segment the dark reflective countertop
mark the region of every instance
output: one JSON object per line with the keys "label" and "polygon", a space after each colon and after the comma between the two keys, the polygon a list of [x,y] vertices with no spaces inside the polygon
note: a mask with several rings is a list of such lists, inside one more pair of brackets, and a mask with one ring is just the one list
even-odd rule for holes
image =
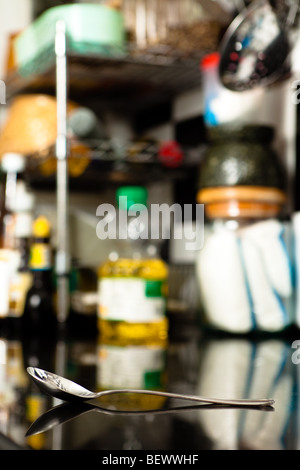
{"label": "dark reflective countertop", "polygon": [[[25,341],[15,338],[0,336],[0,449],[67,450],[202,450],[206,449],[237,450],[298,450],[300,446],[300,409],[299,405],[300,365],[300,355],[297,348],[300,343],[300,331],[293,331],[283,337],[273,336],[250,338],[203,333],[190,321],[187,326],[183,321],[174,326],[167,347],[149,347],[141,345],[118,346],[101,342],[96,335],[83,335],[63,334],[49,342],[42,338],[31,338]],[[92,390],[99,390],[103,388],[162,388],[169,391],[214,397],[237,398],[275,398],[275,404],[273,409],[253,409],[199,405],[142,396],[94,401],[77,405],[64,403],[40,393],[29,377],[25,370],[28,365],[41,367],[69,378]]]}

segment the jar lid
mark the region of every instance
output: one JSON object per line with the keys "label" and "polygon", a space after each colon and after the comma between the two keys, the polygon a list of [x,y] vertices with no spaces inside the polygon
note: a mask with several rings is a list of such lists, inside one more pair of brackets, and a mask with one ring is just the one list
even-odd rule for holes
{"label": "jar lid", "polygon": [[197,194],[197,202],[206,205],[205,210],[206,214],[209,218],[220,217],[245,217],[250,218],[271,217],[279,214],[287,200],[285,192],[277,188],[242,186],[235,186],[233,187],[224,187],[208,188],[200,190]]}

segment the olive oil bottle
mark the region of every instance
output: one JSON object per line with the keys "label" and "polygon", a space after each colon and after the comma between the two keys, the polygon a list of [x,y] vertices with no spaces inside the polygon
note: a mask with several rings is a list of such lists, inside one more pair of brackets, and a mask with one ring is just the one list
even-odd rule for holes
{"label": "olive oil bottle", "polygon": [[110,226],[106,228],[117,234],[115,245],[116,250],[110,253],[109,259],[100,266],[98,272],[98,327],[101,337],[105,340],[109,340],[152,343],[166,342],[168,334],[168,321],[166,313],[167,282],[168,272],[167,265],[158,257],[156,247],[148,239],[147,189],[140,186],[126,186],[118,189],[117,194],[118,210],[109,216]]}

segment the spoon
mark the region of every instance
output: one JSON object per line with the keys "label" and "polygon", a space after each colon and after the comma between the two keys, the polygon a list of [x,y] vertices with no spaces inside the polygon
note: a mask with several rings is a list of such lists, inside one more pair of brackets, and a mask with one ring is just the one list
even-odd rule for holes
{"label": "spoon", "polygon": [[298,7],[297,2],[292,2],[288,13],[285,12],[285,19],[281,19],[275,8],[271,6],[271,1],[258,0],[247,9],[236,16],[224,36],[221,45],[221,56],[219,73],[222,84],[233,91],[242,91],[251,89],[258,86],[265,86],[274,82],[288,73],[289,65],[288,60],[291,49],[289,33],[295,22]]}
{"label": "spoon", "polygon": [[65,401],[84,401],[94,399],[113,394],[128,393],[151,395],[198,402],[222,405],[245,406],[264,406],[262,407],[274,405],[274,400],[270,399],[231,399],[209,398],[191,395],[185,395],[161,391],[126,389],[119,389],[102,391],[97,393],[92,392],[78,384],[56,374],[34,367],[28,367],[27,371],[42,392]]}

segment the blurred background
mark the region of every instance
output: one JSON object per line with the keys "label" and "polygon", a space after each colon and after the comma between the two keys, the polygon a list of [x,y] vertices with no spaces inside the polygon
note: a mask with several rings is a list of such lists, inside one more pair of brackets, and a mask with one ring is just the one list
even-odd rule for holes
{"label": "blurred background", "polygon": [[[298,399],[299,374],[291,360],[290,338],[298,335],[300,323],[299,290],[300,242],[299,149],[300,52],[299,47],[299,8],[297,0],[108,0],[96,1],[0,0],[0,236],[0,429],[1,447],[28,445],[32,448],[148,448],[223,448],[299,448]],[[128,292],[124,283],[119,298],[108,289],[105,293],[124,316],[118,331],[104,324],[105,337],[98,338],[97,320],[103,314],[101,278],[113,277],[109,265],[118,258],[116,240],[97,238],[97,208],[104,203],[116,204],[116,192],[126,185],[146,188],[148,204],[189,205],[193,208],[182,239],[173,236],[176,229],[171,220],[163,219],[162,235],[154,251],[161,260],[159,279],[159,295],[151,293],[158,303],[166,296],[165,323],[131,322],[144,312],[137,295],[126,311]],[[74,424],[25,438],[27,427],[55,404],[36,391],[24,370],[27,365],[43,367],[67,376],[91,388],[144,387],[241,398],[271,395],[278,399],[277,413],[255,414],[248,410],[199,411],[170,417],[103,416],[79,414]],[[47,272],[58,266],[47,262],[50,251],[62,270],[54,275],[42,309],[23,307],[32,294],[28,284],[17,283],[29,273],[36,279],[35,268],[28,262],[28,242],[38,255],[41,239],[45,255],[32,259]],[[67,295],[71,334],[55,334],[43,324],[51,301],[57,300],[60,282]],[[196,203],[205,204],[205,233],[203,250],[187,251],[186,242],[196,232]],[[13,240],[20,258],[12,257],[4,241],[5,216],[15,214]],[[149,401],[124,401],[124,407],[147,409]],[[7,192],[11,176],[23,182],[15,193]],[[146,281],[157,279],[146,264]],[[43,432],[48,425],[47,419],[38,422]],[[38,328],[34,335],[31,328],[37,317]],[[255,337],[256,332],[280,335]],[[205,336],[213,330],[217,337]],[[67,167],[60,165],[67,156]],[[38,215],[38,225],[31,225]],[[168,287],[164,288],[168,270]]]}
{"label": "blurred background", "polygon": [[[299,198],[296,190],[298,173],[297,161],[298,107],[293,100],[299,69],[298,6],[292,1],[258,2],[231,0],[178,0],[174,1],[138,0],[79,2],[51,2],[40,0],[14,0],[9,4],[1,0],[0,32],[1,36],[0,73],[5,86],[6,103],[0,106],[2,129],[0,137],[0,153],[19,152],[26,156],[26,171],[34,196],[34,213],[44,213],[51,220],[53,249],[57,247],[57,210],[55,144],[57,130],[55,108],[57,78],[55,74],[54,25],[59,16],[66,22],[69,53],[67,70],[68,136],[71,142],[69,160],[68,224],[70,233],[70,257],[77,267],[94,271],[114,248],[110,240],[99,241],[95,235],[97,207],[103,202],[115,203],[115,191],[122,184],[144,184],[148,190],[150,203],[174,203],[195,205],[200,187],[214,186],[202,168],[206,152],[211,143],[210,131],[221,125],[271,127],[273,132],[270,144],[277,154],[276,158],[282,167],[282,182],[267,181],[267,176],[257,169],[258,181],[250,181],[251,166],[257,164],[248,159],[244,184],[264,186],[284,185],[289,215],[298,210]],[[174,284],[170,282],[170,307],[181,308],[176,299],[182,276],[192,276],[196,255],[185,251],[182,243],[173,241],[162,243],[161,253],[170,266],[170,274]],[[121,16],[110,19],[106,31],[92,12],[77,9],[92,4],[106,7]],[[240,182],[234,178],[245,163],[230,163],[230,156],[222,167],[221,185],[237,186]],[[195,281],[191,280],[183,291],[193,309],[196,304]],[[241,50],[245,57],[239,72],[234,72],[234,58]],[[260,62],[255,74],[250,71],[253,52]],[[261,167],[267,168],[274,163],[262,160]],[[219,73],[219,62],[224,72]],[[210,96],[215,99],[210,107]],[[62,7],[58,15],[56,6]]]}
{"label": "blurred background", "polygon": [[[207,140],[204,118],[204,95],[200,62],[205,55],[219,50],[224,33],[236,15],[245,7],[244,2],[235,1],[195,0],[165,2],[124,0],[114,2],[100,1],[88,3],[109,4],[121,11],[124,18],[126,34],[126,58],[125,63],[89,65],[87,57],[70,69],[70,81],[74,81],[74,88],[70,87],[69,98],[95,112],[101,124],[118,153],[122,153],[129,142],[146,139],[157,145],[174,140],[182,147],[186,165],[184,169],[169,168],[169,176],[165,166],[163,177],[154,172],[147,182],[152,200],[175,201],[182,203],[195,203],[197,190],[196,173],[200,165]],[[86,157],[73,172],[76,177],[78,172],[82,178],[71,177],[70,202],[72,221],[76,226],[76,236],[72,237],[72,252],[82,263],[98,265],[99,257],[105,256],[105,241],[100,251],[94,247],[97,242],[94,236],[95,209],[101,202],[114,200],[114,190],[119,181],[131,181],[126,168],[113,172],[109,169],[95,173],[90,169]],[[298,66],[295,59],[293,64],[294,76],[253,91],[257,105],[248,112],[244,104],[244,98],[239,96],[234,105],[238,118],[252,123],[274,126],[276,130],[273,143],[288,172],[290,184],[289,189],[290,200],[293,207],[299,205],[293,191],[296,168],[297,107],[292,102],[291,80],[295,80]],[[21,79],[15,76],[13,59],[11,52],[12,38],[27,27],[40,15],[48,9],[63,4],[84,4],[85,2],[54,2],[28,0],[8,2],[1,0],[1,23],[0,76],[6,82],[7,104],[0,107],[2,123],[16,94],[40,91],[55,94],[54,74],[36,79],[38,68],[36,63],[17,65]],[[37,193],[36,204],[42,205],[50,216],[55,207],[55,193],[48,174],[52,169],[50,162],[41,169],[32,169],[32,186]],[[145,144],[144,155],[140,155],[140,160],[150,159],[152,149]],[[37,41],[32,46],[31,56],[38,56]],[[131,60],[142,62],[141,66],[129,67]],[[142,144],[129,150],[138,153]],[[229,115],[229,106],[224,102],[225,114]],[[83,242],[90,232],[90,243]],[[92,157],[101,158],[101,150]],[[39,177],[42,170],[46,176],[43,180]],[[293,46],[297,47],[297,41],[293,40]],[[188,166],[194,166],[191,172]],[[135,167],[132,174],[135,179]],[[87,86],[91,92],[86,92]]]}

